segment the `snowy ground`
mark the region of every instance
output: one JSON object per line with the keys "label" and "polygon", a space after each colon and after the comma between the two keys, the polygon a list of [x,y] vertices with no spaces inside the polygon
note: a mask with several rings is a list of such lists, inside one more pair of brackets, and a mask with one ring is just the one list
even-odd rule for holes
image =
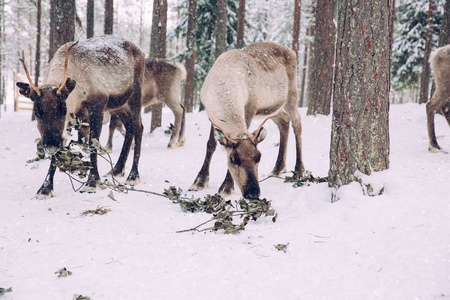
{"label": "snowy ground", "polygon": [[[30,112],[2,112],[0,123],[0,287],[13,289],[13,293],[6,293],[1,299],[72,299],[74,294],[86,295],[94,299],[450,299],[450,154],[431,154],[427,150],[425,107],[414,104],[391,105],[391,165],[389,170],[375,176],[374,182],[385,182],[385,194],[377,197],[363,196],[359,185],[355,183],[341,189],[341,201],[330,203],[331,193],[326,183],[296,188],[280,179],[271,178],[261,183],[262,196],[270,200],[279,217],[275,224],[268,217],[249,223],[245,231],[235,235],[227,235],[222,232],[180,233],[176,231],[193,227],[209,219],[210,215],[183,213],[179,206],[164,198],[141,193],[115,194],[116,202],[108,198],[109,190],[104,190],[91,195],[74,192],[67,176],[58,172],[55,177],[55,197],[44,201],[32,199],[47,173],[49,161],[25,162],[36,155],[34,140],[38,135],[35,123],[30,122]],[[182,148],[167,150],[168,137],[162,129],[144,138],[140,169],[142,183],[137,188],[159,192],[171,185],[187,190],[192,183],[203,161],[209,126],[205,112],[187,115],[187,144]],[[305,166],[316,176],[327,176],[329,162],[330,117],[305,115],[305,109],[301,109]],[[276,157],[278,133],[273,123],[267,122],[268,137],[261,145],[260,179],[266,177],[272,169]],[[194,193],[196,197],[216,193],[226,173],[224,151],[218,150],[213,158],[210,189]],[[450,130],[443,117],[437,115],[438,140],[443,148],[450,150]],[[108,207],[111,211],[105,215],[81,216],[82,212],[99,206]],[[295,158],[292,132],[288,153],[288,168],[293,168]],[[122,137],[116,134],[113,158],[118,158]],[[74,273],[61,279],[54,273],[64,267]],[[163,117],[164,129],[174,118],[166,108]],[[286,253],[275,249],[274,244],[289,244]],[[100,160],[101,173],[106,174],[108,165]],[[144,115],[144,123],[148,129],[150,115]],[[106,139],[105,126],[102,141]]]}

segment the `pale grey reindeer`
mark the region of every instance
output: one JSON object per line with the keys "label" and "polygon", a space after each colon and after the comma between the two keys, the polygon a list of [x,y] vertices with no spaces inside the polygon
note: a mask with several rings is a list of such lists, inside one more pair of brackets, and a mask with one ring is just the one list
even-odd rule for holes
{"label": "pale grey reindeer", "polygon": [[[186,71],[183,65],[177,62],[163,59],[153,58],[151,59],[146,59],[146,64],[142,95],[142,106],[147,107],[159,103],[164,103],[170,108],[174,115],[174,125],[169,143],[167,148],[175,148],[179,146],[183,146],[185,142],[185,111],[184,107],[181,103],[181,82],[186,79]],[[113,135],[116,128],[121,129],[121,124],[118,116],[123,113],[122,110],[114,112],[111,116],[109,130],[109,136],[107,144],[105,148],[110,152],[112,148]],[[126,132],[122,130],[122,135]]]}
{"label": "pale grey reindeer", "polygon": [[431,99],[426,105],[427,121],[427,125],[429,140],[429,151],[434,152],[445,152],[439,145],[436,138],[434,121],[436,112],[441,111],[450,127],[450,44],[439,48],[433,51],[430,56],[429,62],[434,75],[434,80],[436,87],[436,89]]}
{"label": "pale grey reindeer", "polygon": [[[127,114],[122,115],[121,120],[125,125],[127,132],[121,153],[112,173],[117,176],[122,174],[133,138],[135,142],[133,165],[127,180],[128,184],[136,184],[140,182],[138,168],[143,128],[141,118],[141,97],[145,66],[145,57],[143,52],[131,42],[121,38],[109,35],[92,38],[78,43],[71,42],[62,46],[56,51],[45,72],[42,86],[38,88],[33,84],[23,59],[22,62],[30,83],[16,82],[21,94],[31,99],[34,103],[34,111],[45,151],[52,156],[50,167],[44,182],[37,193],[37,197],[46,197],[53,196],[53,179],[56,168],[56,159],[54,155],[63,145],[63,136],[67,116],[72,113],[84,120],[89,120],[90,130],[90,139],[94,138],[98,140],[101,132],[103,115],[104,111],[112,111],[126,107]],[[97,154],[94,150],[90,157],[92,165],[84,191],[94,192],[100,178],[97,166]]]}
{"label": "pale grey reindeer", "polygon": [[[219,194],[228,195],[234,191],[234,180],[237,183],[244,197],[250,199],[257,199],[260,195],[260,189],[258,179],[258,164],[261,158],[261,154],[256,145],[266,137],[266,131],[262,126],[267,119],[271,118],[278,127],[280,134],[280,143],[278,156],[272,174],[277,176],[285,171],[286,150],[289,130],[289,124],[291,120],[296,142],[296,162],[294,172],[294,176],[299,178],[304,176],[305,170],[302,159],[301,150],[301,121],[297,106],[298,101],[297,80],[297,67],[296,54],[288,48],[272,43],[263,42],[253,44],[240,50],[231,50],[221,55],[216,61],[207,76],[201,90],[201,100],[205,107],[212,125],[207,146],[205,159],[202,167],[190,189],[195,191],[208,187],[210,162],[218,141],[224,146],[227,153],[228,167],[226,177],[219,190]],[[248,129],[252,120],[255,116],[266,116],[266,118],[252,134]]]}

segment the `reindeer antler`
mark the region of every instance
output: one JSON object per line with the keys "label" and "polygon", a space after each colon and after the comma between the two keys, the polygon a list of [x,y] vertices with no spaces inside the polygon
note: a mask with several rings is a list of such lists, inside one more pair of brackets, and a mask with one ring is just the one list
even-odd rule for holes
{"label": "reindeer antler", "polygon": [[237,144],[238,142],[227,135],[222,128],[221,128],[217,125],[210,119],[209,120],[213,126],[220,130],[227,140],[233,144]]}
{"label": "reindeer antler", "polygon": [[22,49],[22,58],[19,58],[20,62],[21,61],[30,85],[32,89],[36,92],[38,96],[41,96],[41,92],[40,91],[33,83],[30,75],[25,63],[24,52]]}
{"label": "reindeer antler", "polygon": [[254,137],[253,135],[252,140],[254,143],[256,139],[260,132],[263,128],[263,126],[267,120],[271,119],[272,118],[276,116],[270,116],[263,120],[263,121],[259,126],[254,132],[255,132]]}
{"label": "reindeer antler", "polygon": [[68,63],[69,53],[73,46],[74,47],[78,42],[73,43],[69,48],[66,43],[66,52],[64,68],[64,77],[63,81],[58,89],[56,93],[57,95],[61,95],[61,92],[64,87],[65,87],[67,79],[67,71]]}

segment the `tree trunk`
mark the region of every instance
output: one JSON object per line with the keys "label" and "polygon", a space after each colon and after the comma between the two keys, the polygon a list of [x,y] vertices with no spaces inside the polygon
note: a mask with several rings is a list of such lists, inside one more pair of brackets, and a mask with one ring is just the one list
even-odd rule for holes
{"label": "tree trunk", "polygon": [[450,0],[446,0],[444,11],[443,19],[442,20],[439,38],[439,47],[441,47],[445,45],[450,44]]}
{"label": "tree trunk", "polygon": [[[152,25],[151,34],[150,53],[150,57],[166,58],[166,43],[167,21],[167,0],[154,0],[153,7]],[[162,103],[156,104],[151,107],[152,115],[150,130],[152,133],[156,128],[161,127],[162,115]]]}
{"label": "tree trunk", "polygon": [[194,105],[195,78],[196,47],[197,18],[197,0],[189,0],[188,17],[188,23],[186,43],[187,48],[186,53],[185,68],[186,66],[187,76],[185,84],[185,107],[187,112],[192,112]]}
{"label": "tree trunk", "polygon": [[293,32],[293,36],[292,49],[293,49],[297,56],[297,60],[298,60],[299,46],[300,24],[301,18],[301,0],[295,0],[294,7],[294,11]]}
{"label": "tree trunk", "polygon": [[333,1],[325,0],[318,0],[316,8],[316,17],[314,47],[314,53],[312,57],[311,73],[308,91],[308,115],[314,115],[319,114],[328,115],[330,111],[333,81],[333,71],[335,48],[335,35],[336,33],[333,18],[334,12],[333,5]]}
{"label": "tree trunk", "polygon": [[[36,40],[35,61],[35,77],[34,82],[35,86],[39,86],[40,68],[41,47],[41,0],[37,0],[36,4],[37,8],[36,23]],[[35,116],[33,111],[30,118],[34,121],[35,120]]]}
{"label": "tree trunk", "polygon": [[113,34],[114,14],[114,7],[113,0],[105,0],[105,5],[104,32],[105,35],[111,35]]}
{"label": "tree trunk", "polygon": [[245,0],[239,0],[238,15],[237,34],[236,48],[240,49],[244,47],[245,46],[244,39],[245,18]]}
{"label": "tree trunk", "polygon": [[49,57],[49,61],[50,61],[57,49],[62,45],[66,43],[74,40],[75,28],[75,0],[51,0],[50,21],[50,34]]}
{"label": "tree trunk", "polygon": [[[446,0],[444,9],[444,13],[442,19],[441,27],[439,37],[438,47],[441,47],[450,44],[450,0]],[[435,91],[435,82],[433,82],[432,85],[432,89],[430,94],[433,95]]]}
{"label": "tree trunk", "polygon": [[[5,25],[4,18],[4,8],[5,2],[2,0],[0,0],[0,105],[4,104],[5,94],[5,82],[3,66],[4,62],[3,46],[4,42],[4,23]],[[0,110],[0,118],[1,116],[1,108]]]}
{"label": "tree trunk", "polygon": [[[370,1],[348,0],[338,0],[338,21],[335,75],[335,82],[333,95],[333,111],[330,156],[329,186],[336,189],[353,181],[358,180],[357,173],[370,175],[372,171],[381,171],[389,168],[389,125],[388,118],[389,112],[390,66],[390,33],[392,0],[388,1],[376,0]],[[339,200],[334,192],[332,201]]]}
{"label": "tree trunk", "polygon": [[216,21],[215,54],[216,60],[220,55],[226,51],[227,45],[227,15],[228,17],[227,8],[227,0],[217,0],[217,17]]}
{"label": "tree trunk", "polygon": [[427,25],[425,37],[425,44],[424,55],[422,64],[422,68],[420,90],[419,103],[424,103],[428,102],[429,87],[430,75],[430,67],[428,62],[431,51],[432,38],[432,34],[434,21],[435,1],[433,0],[429,0],[429,7],[427,17]]}
{"label": "tree trunk", "polygon": [[87,17],[86,26],[87,38],[90,38],[94,36],[94,0],[88,0],[87,3]]}

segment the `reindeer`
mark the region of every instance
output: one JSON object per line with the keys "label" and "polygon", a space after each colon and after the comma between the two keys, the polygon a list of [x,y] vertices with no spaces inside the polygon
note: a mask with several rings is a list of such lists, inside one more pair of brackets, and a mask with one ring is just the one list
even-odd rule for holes
{"label": "reindeer", "polygon": [[450,127],[450,68],[449,70],[450,62],[450,45],[441,47],[433,51],[430,55],[429,63],[434,74],[434,80],[436,85],[436,89],[430,101],[426,104],[427,122],[429,141],[429,146],[428,148],[430,152],[441,152],[448,153],[439,146],[436,138],[434,120],[436,112],[440,110],[445,117]]}
{"label": "reindeer", "polygon": [[[186,79],[186,71],[183,65],[177,62],[168,61],[164,59],[146,59],[146,63],[145,72],[142,95],[142,104],[144,108],[161,102],[166,104],[172,111],[174,115],[174,126],[170,140],[168,144],[168,148],[174,148],[178,146],[183,146],[185,142],[184,132],[185,122],[185,110],[180,101],[181,91],[181,81]],[[112,149],[112,145],[113,135],[116,128],[122,129],[119,117],[120,112],[116,112],[111,115],[109,130],[109,136],[106,148],[110,152]],[[125,130],[120,132],[124,134]]]}
{"label": "reindeer", "polygon": [[[67,116],[72,113],[84,120],[89,120],[90,132],[90,140],[99,138],[101,132],[103,115],[104,111],[113,111],[126,107],[126,113],[121,115],[121,120],[125,125],[127,132],[122,150],[117,163],[112,171],[113,175],[122,175],[133,137],[135,142],[133,165],[126,183],[133,184],[139,183],[138,165],[140,153],[143,127],[140,114],[141,106],[141,95],[145,64],[145,57],[142,51],[132,43],[121,38],[112,36],[102,36],[93,38],[77,43],[70,42],[60,47],[55,54],[45,72],[42,86],[38,88],[33,84],[22,56],[22,61],[29,83],[17,82],[21,94],[31,99],[34,103],[34,111],[37,121],[37,126],[41,135],[44,149],[51,157],[51,163],[44,182],[37,193],[37,198],[45,198],[53,196],[53,179],[56,168],[56,159],[54,154],[63,146],[63,134]],[[92,165],[84,191],[89,192],[94,192],[100,178],[97,166],[97,154],[95,150],[90,156]]]}
{"label": "reindeer", "polygon": [[[297,106],[298,99],[297,84],[297,68],[296,55],[292,50],[273,43],[262,42],[251,45],[239,50],[231,50],[222,54],[216,61],[207,76],[201,90],[201,100],[205,107],[211,123],[210,135],[207,144],[205,160],[190,190],[200,190],[208,187],[210,161],[218,142],[225,147],[227,155],[228,170],[224,181],[219,189],[219,194],[228,195],[234,191],[234,180],[238,185],[245,199],[257,199],[260,195],[260,189],[258,179],[258,164],[262,156],[256,146],[266,137],[266,130],[262,127],[266,121],[271,118],[278,127],[280,134],[280,146],[278,155],[272,175],[277,176],[285,171],[286,149],[287,145],[290,120],[296,140],[296,160],[294,176],[299,178],[303,176],[305,172],[301,155],[301,121]],[[263,116],[267,117],[254,132],[250,133],[248,129],[254,116]]]}

